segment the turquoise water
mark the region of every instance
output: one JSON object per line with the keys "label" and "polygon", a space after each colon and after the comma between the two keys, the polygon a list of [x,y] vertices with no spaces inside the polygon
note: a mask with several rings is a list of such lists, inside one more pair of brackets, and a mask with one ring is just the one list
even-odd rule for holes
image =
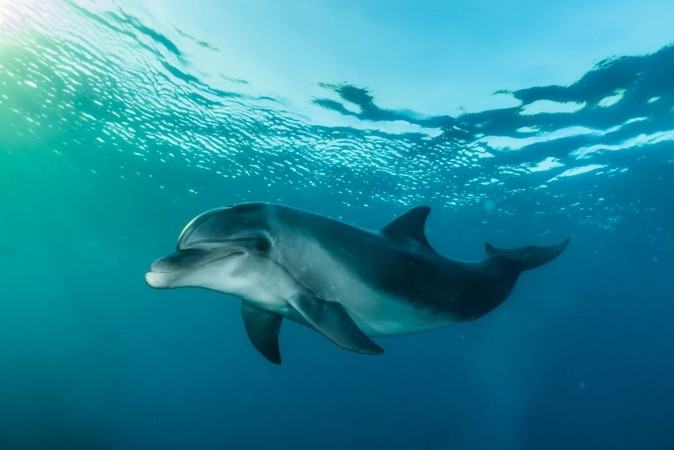
{"label": "turquoise water", "polygon": [[[646,53],[607,55],[568,84],[544,83],[499,86],[509,106],[439,114],[387,106],[375,85],[361,85],[338,75],[313,82],[310,94],[289,97],[269,86],[239,78],[232,61],[232,73],[207,69],[202,61],[222,59],[227,49],[111,2],[0,2],[0,449],[315,449],[370,448],[411,449],[670,448],[674,442],[674,296],[671,285],[674,262],[674,48],[666,43]],[[153,291],[143,277],[153,260],[172,251],[182,226],[205,209],[245,201],[271,201],[307,209],[367,228],[378,228],[414,205],[431,205],[428,238],[441,254],[458,259],[482,259],[485,239],[502,246],[543,245],[572,234],[572,244],[555,263],[523,275],[508,301],[483,319],[432,332],[377,340],[387,351],[379,357],[345,353],[312,331],[287,323],[280,338],[285,363],[277,368],[261,358],[247,340],[235,298],[197,289]]]}

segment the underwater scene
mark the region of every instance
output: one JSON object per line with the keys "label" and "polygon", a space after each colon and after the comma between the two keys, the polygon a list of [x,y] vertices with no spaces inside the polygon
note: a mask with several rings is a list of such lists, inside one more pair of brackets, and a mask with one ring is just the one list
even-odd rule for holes
{"label": "underwater scene", "polygon": [[674,4],[663,0],[544,3],[535,2],[359,1],[0,0],[0,450],[365,449],[413,450],[674,449]]}

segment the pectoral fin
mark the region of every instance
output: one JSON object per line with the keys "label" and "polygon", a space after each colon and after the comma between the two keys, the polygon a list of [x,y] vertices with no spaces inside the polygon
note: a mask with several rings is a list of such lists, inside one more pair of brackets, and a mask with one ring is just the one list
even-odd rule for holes
{"label": "pectoral fin", "polygon": [[270,361],[275,364],[281,364],[281,359],[278,341],[279,332],[282,322],[282,316],[259,308],[243,300],[241,306],[241,311],[246,331],[252,343],[261,354]]}
{"label": "pectoral fin", "polygon": [[381,354],[384,350],[367,337],[358,327],[341,304],[335,302],[322,300],[308,293],[302,293],[290,299],[289,304],[312,326],[330,340],[342,348],[356,352],[368,354]]}

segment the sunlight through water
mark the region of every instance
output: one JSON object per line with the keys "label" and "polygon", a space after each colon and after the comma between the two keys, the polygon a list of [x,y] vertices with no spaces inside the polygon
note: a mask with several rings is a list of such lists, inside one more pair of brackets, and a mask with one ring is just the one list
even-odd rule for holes
{"label": "sunlight through water", "polygon": [[[34,3],[23,1],[4,3],[0,52],[2,94],[0,108],[6,152],[17,152],[22,145],[13,145],[7,135],[24,137],[35,151],[66,152],[74,135],[88,152],[122,152],[145,162],[148,177],[154,162],[191,167],[231,180],[248,179],[272,191],[279,185],[299,190],[327,184],[347,204],[398,202],[407,205],[428,202],[453,207],[483,204],[486,199],[497,199],[501,205],[511,198],[527,198],[543,215],[578,203],[579,195],[587,216],[583,219],[605,227],[619,219],[631,202],[601,181],[614,179],[617,184],[632,183],[644,174],[630,172],[641,167],[672,167],[674,47],[665,47],[651,54],[615,57],[603,60],[570,86],[538,86],[499,93],[511,97],[517,106],[458,115],[428,116],[420,112],[387,109],[378,105],[376,86],[366,87],[316,80],[322,95],[304,100],[322,112],[320,125],[279,98],[255,93],[256,88],[241,80],[224,79],[217,87],[191,61],[189,49],[208,52],[217,58],[219,50],[172,27],[165,32],[152,28],[113,2],[78,1]],[[518,214],[516,207],[506,210],[494,208],[493,214]],[[353,186],[379,186],[372,193]]]}

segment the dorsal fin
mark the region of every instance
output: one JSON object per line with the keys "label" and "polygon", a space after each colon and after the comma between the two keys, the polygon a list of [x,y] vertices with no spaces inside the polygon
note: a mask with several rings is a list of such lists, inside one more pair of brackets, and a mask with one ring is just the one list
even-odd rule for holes
{"label": "dorsal fin", "polygon": [[403,236],[410,238],[416,241],[429,249],[432,249],[425,235],[425,224],[428,216],[431,210],[429,206],[419,206],[413,208],[396,218],[380,230],[385,234]]}
{"label": "dorsal fin", "polygon": [[488,257],[492,257],[500,254],[502,250],[498,249],[486,241],[484,244],[485,250],[486,253]]}

